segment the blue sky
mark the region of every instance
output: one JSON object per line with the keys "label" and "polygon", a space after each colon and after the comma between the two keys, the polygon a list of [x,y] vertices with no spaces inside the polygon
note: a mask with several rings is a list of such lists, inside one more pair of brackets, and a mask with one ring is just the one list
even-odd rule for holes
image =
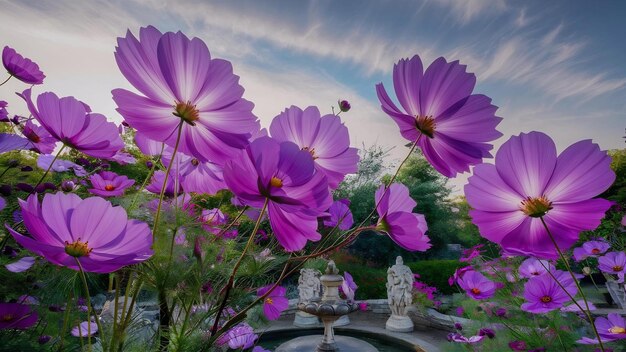
{"label": "blue sky", "polygon": [[[394,148],[392,159],[402,158],[405,144],[394,124],[379,108],[373,85],[381,81],[391,88],[391,69],[398,59],[418,54],[428,63],[440,56],[466,64],[477,76],[476,92],[490,96],[504,119],[499,128],[505,135],[495,142],[496,148],[512,135],[533,130],[543,131],[552,136],[560,150],[581,139],[592,139],[604,149],[623,148],[626,123],[626,27],[626,2],[540,1],[456,0],[404,1],[212,1],[186,0],[171,2],[156,0],[100,1],[0,1],[0,44],[10,46],[39,63],[48,77],[37,93],[50,90],[60,95],[73,95],[91,105],[94,111],[104,113],[112,120],[121,121],[109,94],[113,88],[129,86],[117,68],[113,58],[116,37],[123,36],[128,28],[136,34],[140,26],[151,24],[163,31],[178,30],[204,39],[213,56],[231,60],[246,92],[244,96],[256,104],[255,112],[267,127],[272,117],[289,105],[317,105],[325,113],[340,98],[348,99],[354,108],[343,117],[351,132],[352,144],[356,146],[378,144]],[[23,84],[13,81],[0,88],[0,99],[9,101],[12,113],[24,112],[23,104],[11,93],[25,88]],[[459,191],[466,179],[465,174],[450,183]]]}

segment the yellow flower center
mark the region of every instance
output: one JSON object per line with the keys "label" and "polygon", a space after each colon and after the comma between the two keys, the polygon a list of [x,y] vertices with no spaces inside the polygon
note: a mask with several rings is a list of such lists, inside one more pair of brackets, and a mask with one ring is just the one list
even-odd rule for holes
{"label": "yellow flower center", "polygon": [[614,326],[607,330],[612,334],[626,334],[626,328],[617,326]]}
{"label": "yellow flower center", "polygon": [[434,136],[435,129],[436,125],[435,120],[430,116],[416,116],[416,119],[415,124],[417,129],[422,133],[428,137],[432,139]]}
{"label": "yellow flower center", "polygon": [[318,158],[315,154],[315,148],[303,147],[302,150],[304,151],[308,151],[311,155],[314,161],[315,160]]}
{"label": "yellow flower center", "polygon": [[544,296],[539,300],[544,303],[548,303],[552,301],[552,298],[549,296]]}
{"label": "yellow flower center", "polygon": [[592,254],[596,254],[600,253],[600,250],[597,248],[595,248],[591,250]]}
{"label": "yellow flower center", "polygon": [[82,242],[79,237],[75,242],[71,243],[65,240],[65,252],[69,255],[76,258],[84,256],[88,256],[93,249],[88,247],[88,241]]}
{"label": "yellow flower center", "polygon": [[195,126],[195,121],[199,120],[199,111],[196,107],[196,105],[194,105],[189,101],[185,102],[180,102],[176,103],[175,108],[173,115],[179,117],[184,121],[190,125]]}
{"label": "yellow flower center", "polygon": [[280,188],[283,186],[283,183],[281,179],[274,176],[275,177],[272,177],[270,181],[270,185],[273,187]]}
{"label": "yellow flower center", "polygon": [[552,204],[545,196],[531,198],[533,197],[527,197],[526,199],[522,200],[520,210],[530,217],[541,217],[545,215],[549,210],[553,209]]}
{"label": "yellow flower center", "polygon": [[111,191],[115,190],[115,186],[110,184],[108,184],[105,186],[105,190],[107,191]]}
{"label": "yellow flower center", "polygon": [[616,265],[612,267],[612,270],[616,272],[622,271],[623,270],[623,266],[617,265]]}
{"label": "yellow flower center", "polygon": [[7,322],[8,322],[14,319],[13,315],[11,314],[6,314],[2,316],[1,320]]}
{"label": "yellow flower center", "polygon": [[191,161],[191,164],[194,166],[198,166],[199,164],[199,160],[195,158],[194,157]]}
{"label": "yellow flower center", "polygon": [[471,292],[476,295],[481,293],[481,291],[477,288],[473,288],[472,287]]}
{"label": "yellow flower center", "polygon": [[273,302],[272,298],[268,297],[265,299],[265,303],[271,305],[273,304]]}

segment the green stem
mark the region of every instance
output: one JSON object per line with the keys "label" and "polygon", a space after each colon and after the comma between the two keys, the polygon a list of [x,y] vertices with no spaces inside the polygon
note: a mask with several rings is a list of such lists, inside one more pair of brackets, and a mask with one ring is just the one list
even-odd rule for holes
{"label": "green stem", "polygon": [[225,291],[223,299],[215,317],[213,326],[211,330],[213,336],[217,331],[221,314],[226,305],[230,291],[234,284],[234,278],[238,269],[242,262],[244,257],[252,243],[253,242],[261,222],[269,201],[269,198],[266,198],[264,202],[263,206],[258,217],[253,230],[249,238],[245,247],[238,260],[234,266],[226,286],[225,285],[224,291]]}
{"label": "green stem", "polygon": [[167,183],[169,176],[170,171],[174,163],[174,159],[178,150],[182,132],[182,129],[184,121],[179,122],[177,137],[175,145],[170,162],[166,170],[165,178],[164,179],[159,198],[159,202],[158,204],[152,231],[153,239],[154,239],[156,235],[156,231],[161,210],[163,200]]}
{"label": "green stem", "polygon": [[63,324],[62,330],[60,336],[60,343],[59,350],[61,351],[63,350],[64,338],[65,334],[67,330],[67,324],[68,326],[70,312],[73,305],[72,303],[73,297],[73,293],[71,290],[68,297],[68,301],[66,305],[66,310],[64,315]]}
{"label": "green stem", "polygon": [[588,302],[585,295],[574,274],[570,266],[568,261],[563,254],[554,238],[545,221],[543,217],[539,217],[542,223],[548,234],[551,241],[555,247],[561,259],[564,263],[574,282],[585,304],[586,309],[583,311],[588,318],[598,341],[601,351],[606,352],[592,316],[591,315]]}
{"label": "green stem", "polygon": [[55,156],[50,165],[44,173],[37,183],[33,188],[33,191],[30,193],[33,194],[34,193],[36,188],[40,185],[47,175],[53,166],[55,161],[56,161],[66,146],[64,143]]}
{"label": "green stem", "polygon": [[[92,306],[89,291],[85,273],[81,263],[76,257],[75,260],[79,268],[80,275],[85,293],[86,297],[87,304],[88,328],[88,348],[91,352],[91,313],[92,311],[96,322],[96,324],[100,333],[102,344],[104,341],[104,337],[103,339],[104,332],[100,323],[99,318]],[[105,347],[103,343],[103,350],[106,350],[106,345]]]}

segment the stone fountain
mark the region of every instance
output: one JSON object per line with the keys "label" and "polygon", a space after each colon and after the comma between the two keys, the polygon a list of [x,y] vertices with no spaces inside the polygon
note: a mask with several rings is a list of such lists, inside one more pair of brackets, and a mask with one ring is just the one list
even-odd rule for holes
{"label": "stone fountain", "polygon": [[333,323],[338,319],[358,309],[358,304],[344,300],[339,297],[339,288],[343,282],[343,277],[338,274],[338,270],[332,259],[328,264],[324,275],[319,278],[324,289],[324,295],[320,298],[313,298],[309,301],[301,302],[297,305],[299,310],[318,317],[321,319],[324,326],[324,335],[302,336],[289,341],[279,346],[275,352],[289,352],[293,351],[312,352],[314,351],[319,352],[340,351],[345,352],[374,352],[378,350],[375,347],[364,341],[354,338],[346,336],[335,336],[333,327]]}

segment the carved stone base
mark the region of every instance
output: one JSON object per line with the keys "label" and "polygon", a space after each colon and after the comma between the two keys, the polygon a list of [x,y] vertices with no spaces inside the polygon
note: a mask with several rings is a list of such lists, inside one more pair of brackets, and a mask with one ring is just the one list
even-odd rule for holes
{"label": "carved stone base", "polygon": [[299,311],[297,311],[295,315],[294,322],[294,326],[300,327],[304,327],[319,326],[320,324],[319,318],[316,316],[305,312]]}
{"label": "carved stone base", "polygon": [[387,320],[385,328],[390,331],[397,332],[409,332],[413,331],[414,326],[412,320],[407,316],[398,316],[392,314],[388,320]]}

